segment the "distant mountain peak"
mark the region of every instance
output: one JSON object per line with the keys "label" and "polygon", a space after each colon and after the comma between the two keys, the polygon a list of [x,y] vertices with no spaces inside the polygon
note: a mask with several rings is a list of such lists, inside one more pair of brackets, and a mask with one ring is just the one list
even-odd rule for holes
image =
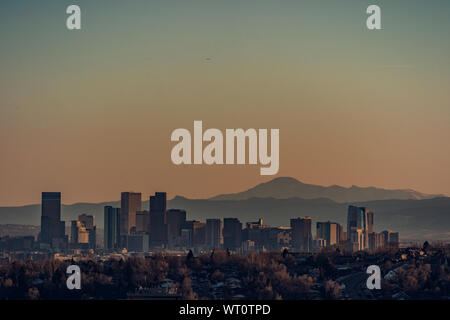
{"label": "distant mountain peak", "polygon": [[187,200],[189,199],[183,196],[177,195],[170,201],[175,201],[179,200],[177,201],[183,200]]}
{"label": "distant mountain peak", "polygon": [[350,202],[355,202],[396,199],[400,200],[415,199],[427,199],[437,197],[443,195],[432,195],[424,194],[414,190],[409,189],[397,190],[392,190],[373,187],[361,187],[354,185],[348,188],[337,185],[327,186],[323,186],[304,183],[292,177],[278,177],[269,181],[257,185],[245,191],[237,193],[220,195],[210,198],[210,200],[244,200],[252,198],[270,198],[281,199],[294,198],[311,199],[326,198],[334,201],[343,203]]}
{"label": "distant mountain peak", "polygon": [[265,183],[285,182],[286,183],[303,183],[297,179],[292,177],[288,177],[284,176],[285,177],[278,177],[271,180]]}

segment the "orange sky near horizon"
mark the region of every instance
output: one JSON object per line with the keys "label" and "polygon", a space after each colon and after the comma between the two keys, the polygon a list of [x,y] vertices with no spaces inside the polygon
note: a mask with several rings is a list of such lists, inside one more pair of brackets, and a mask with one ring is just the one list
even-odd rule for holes
{"label": "orange sky near horizon", "polygon": [[[331,1],[326,2],[334,9],[334,19],[320,6],[309,0],[301,11],[294,2],[278,7],[268,1],[243,3],[232,1],[219,7],[198,0],[199,5],[186,8],[181,2],[173,6],[138,1],[133,9],[118,1],[108,12],[101,11],[100,4],[80,1],[88,19],[79,33],[64,30],[64,9],[55,3],[44,10],[28,10],[6,0],[11,17],[0,13],[0,38],[3,44],[0,56],[0,207],[39,203],[42,191],[61,191],[63,203],[117,201],[122,191],[143,192],[143,200],[156,191],[167,191],[170,198],[178,194],[190,198],[203,198],[225,193],[239,192],[279,176],[291,176],[305,183],[322,185],[369,186],[391,189],[412,189],[426,193],[450,195],[450,48],[448,12],[436,5],[427,11],[414,11],[414,20],[405,20],[401,5],[385,3],[384,30],[371,33],[364,28],[364,4],[344,1],[341,7]],[[260,176],[260,165],[178,166],[171,163],[170,154],[174,143],[169,140],[173,130],[183,127],[193,132],[193,120],[202,120],[205,128],[280,129],[280,170],[276,176]]]}

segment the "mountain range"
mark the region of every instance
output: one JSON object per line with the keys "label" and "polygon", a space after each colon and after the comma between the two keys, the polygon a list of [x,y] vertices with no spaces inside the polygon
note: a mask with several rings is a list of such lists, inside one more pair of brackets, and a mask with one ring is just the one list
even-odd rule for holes
{"label": "mountain range", "polygon": [[237,193],[220,195],[210,198],[212,200],[243,200],[253,198],[265,198],[269,197],[279,199],[296,198],[309,199],[326,198],[341,203],[396,199],[403,200],[414,199],[419,200],[440,197],[444,195],[434,195],[421,193],[417,191],[406,189],[391,190],[372,187],[364,187],[352,186],[348,188],[336,185],[326,187],[317,185],[303,183],[294,178],[286,177],[279,177],[265,183],[262,183],[245,191]]}
{"label": "mountain range", "polygon": [[[315,222],[331,220],[346,226],[347,208],[349,204],[368,207],[375,215],[375,230],[379,232],[388,229],[398,230],[402,240],[439,240],[450,241],[450,198],[438,195],[429,195],[411,190],[390,190],[375,188],[367,188],[353,187],[347,188],[336,186],[324,187],[302,183],[292,178],[277,178],[266,183],[260,184],[244,192],[213,197],[209,199],[188,199],[184,197],[178,196],[168,201],[168,208],[186,209],[188,219],[203,220],[211,218],[237,217],[242,222],[255,221],[261,217],[265,223],[274,226],[289,226],[291,218],[303,216],[311,216],[313,220],[313,234],[315,234]],[[39,225],[41,212],[40,204],[18,207],[0,207],[0,224],[14,224]],[[62,219],[69,225],[68,221],[77,219],[79,214],[86,213],[94,215],[98,228],[103,228],[103,207],[107,205],[120,207],[120,201],[98,203],[79,203],[62,206]],[[148,209],[148,201],[143,201],[143,209]]]}

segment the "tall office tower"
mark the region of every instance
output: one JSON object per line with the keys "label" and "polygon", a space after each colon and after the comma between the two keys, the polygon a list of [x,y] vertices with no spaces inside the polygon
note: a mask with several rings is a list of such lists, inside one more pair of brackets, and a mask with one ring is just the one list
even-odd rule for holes
{"label": "tall office tower", "polygon": [[94,217],[91,215],[81,214],[77,220],[72,221],[71,226],[71,243],[75,248],[94,249],[96,248],[96,226],[94,222]]}
{"label": "tall office tower", "polygon": [[149,202],[150,210],[151,211],[158,212],[166,212],[166,197],[167,197],[165,192],[156,192],[154,196],[150,196]]}
{"label": "tall office tower", "polygon": [[150,233],[150,213],[147,209],[142,211],[137,211],[136,214],[136,224],[135,233]]}
{"label": "tall office tower", "polygon": [[164,247],[167,243],[167,233],[166,210],[166,192],[156,192],[154,196],[150,196],[149,202],[150,210],[150,243],[152,247]]}
{"label": "tall office tower", "polygon": [[366,215],[367,213],[367,230],[368,234],[373,233],[374,231],[374,215],[372,211],[367,210]]}
{"label": "tall office tower", "polygon": [[373,233],[369,233],[368,239],[369,237],[369,250],[372,252],[376,251],[378,249],[383,247],[383,234],[381,233],[371,232]]}
{"label": "tall office tower", "polygon": [[291,227],[270,227],[261,230],[262,232],[263,245],[266,250],[271,251],[280,251],[286,249],[288,249],[291,242]]}
{"label": "tall office tower", "polygon": [[80,214],[78,219],[86,229],[88,233],[88,240],[89,248],[91,249],[95,249],[96,247],[96,227],[94,217],[93,215],[82,214],[81,216]]}
{"label": "tall office tower", "polygon": [[242,223],[236,218],[224,218],[223,222],[223,232],[224,248],[226,248],[234,251],[241,247],[242,239]]}
{"label": "tall office tower", "polygon": [[186,221],[186,212],[185,210],[173,209],[169,209],[166,213],[166,221],[168,233],[168,239],[172,240],[181,236],[181,231]]}
{"label": "tall office tower", "polygon": [[338,224],[338,244],[341,244],[342,242],[347,240],[346,232],[344,230],[343,226],[340,224]]}
{"label": "tall office tower", "polygon": [[67,240],[65,236],[65,222],[61,220],[61,192],[42,192],[41,217],[41,226],[40,241],[41,243],[53,248],[61,248],[65,247]]}
{"label": "tall office tower", "polygon": [[120,208],[114,208],[110,206],[104,206],[104,244],[105,250],[109,251],[120,248]]}
{"label": "tall office tower", "polygon": [[87,249],[89,246],[89,232],[82,223],[82,222],[78,220],[75,220],[71,222],[71,241],[70,241],[73,248],[82,248]]}
{"label": "tall office tower", "polygon": [[399,248],[399,233],[397,232],[391,232],[389,238],[389,243],[391,247],[395,248]]}
{"label": "tall office tower", "polygon": [[82,214],[78,216],[78,221],[82,222],[84,226],[88,229],[94,229],[95,226],[94,217],[93,215]]}
{"label": "tall office tower", "polygon": [[[352,251],[363,250],[368,249],[369,246],[368,241],[369,228],[368,217],[368,210],[364,207],[349,206],[348,210],[347,225],[347,235],[349,242]],[[370,213],[372,224],[371,222],[371,227],[373,230],[373,213]]]}
{"label": "tall office tower", "polygon": [[339,238],[340,231],[339,224],[333,222],[327,221],[329,222],[317,222],[316,227],[316,239],[322,239],[326,241],[324,246],[335,246],[339,244],[339,242],[340,236]]}
{"label": "tall office tower", "polygon": [[312,246],[312,238],[311,227],[312,221],[311,217],[306,217],[302,218],[291,219],[290,221],[292,241],[292,246],[294,251],[305,252],[311,252]]}
{"label": "tall office tower", "polygon": [[391,230],[386,230],[382,232],[381,232],[383,241],[382,239],[383,245],[384,247],[397,248],[399,247],[399,233]]}
{"label": "tall office tower", "polygon": [[206,243],[206,223],[201,222],[197,221],[193,221],[193,226],[192,224],[193,230],[193,244],[192,244],[194,248],[201,248],[205,247]]}
{"label": "tall office tower", "polygon": [[192,229],[182,228],[181,233],[181,237],[179,243],[179,247],[186,249],[191,248],[192,248]]}
{"label": "tall office tower", "polygon": [[222,230],[222,224],[220,219],[207,219],[206,222],[206,246],[212,249],[216,248],[220,248],[223,243]]}
{"label": "tall office tower", "polygon": [[182,231],[181,232],[185,242],[184,245],[186,249],[191,248],[193,248],[194,240],[194,220],[188,220],[183,224],[182,229]]}
{"label": "tall office tower", "polygon": [[136,227],[136,212],[142,210],[141,193],[126,192],[122,192],[121,195],[120,228],[120,234],[124,235],[131,234],[132,228]]}
{"label": "tall office tower", "polygon": [[81,223],[79,222],[80,221],[75,220],[71,221],[71,232],[70,243],[74,245],[77,245],[79,241],[79,236],[78,238],[79,231],[81,227]]}
{"label": "tall office tower", "polygon": [[252,241],[254,244],[254,250],[258,251],[258,250],[262,249],[263,245],[264,245],[263,232],[266,229],[271,227],[263,224],[263,220],[261,218],[256,222],[248,222],[246,223],[246,227],[242,232],[242,241]]}

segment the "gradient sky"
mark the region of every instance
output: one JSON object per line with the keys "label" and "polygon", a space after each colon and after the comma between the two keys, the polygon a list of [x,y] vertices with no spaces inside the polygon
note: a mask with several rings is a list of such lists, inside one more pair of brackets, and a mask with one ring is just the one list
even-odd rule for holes
{"label": "gradient sky", "polygon": [[[351,0],[266,1],[260,0],[194,1],[74,1],[1,0],[0,6],[0,206],[39,203],[41,191],[62,191],[64,203],[118,200],[122,191],[142,191],[144,199],[154,191],[167,191],[169,196],[206,197],[222,193],[237,192],[273,178],[259,175],[259,166],[174,166],[170,160],[171,132],[178,127],[193,130],[193,120],[202,120],[205,128],[280,128],[280,176],[291,176],[307,183],[370,186],[389,188],[411,188],[422,192],[450,194],[450,0],[365,1]],[[65,26],[66,7],[71,4],[80,4],[82,12],[82,31],[68,31]],[[370,31],[365,28],[366,9],[369,4],[381,5],[383,31]]]}

